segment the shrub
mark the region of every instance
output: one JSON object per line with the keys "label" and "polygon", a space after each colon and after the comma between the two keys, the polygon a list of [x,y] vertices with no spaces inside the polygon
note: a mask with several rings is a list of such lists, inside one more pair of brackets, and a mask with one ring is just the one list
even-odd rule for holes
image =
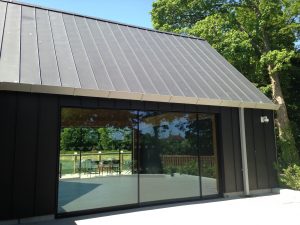
{"label": "shrub", "polygon": [[299,166],[295,164],[289,166],[285,169],[283,169],[283,173],[280,176],[280,181],[285,185],[291,188],[296,190],[300,190],[300,166]]}

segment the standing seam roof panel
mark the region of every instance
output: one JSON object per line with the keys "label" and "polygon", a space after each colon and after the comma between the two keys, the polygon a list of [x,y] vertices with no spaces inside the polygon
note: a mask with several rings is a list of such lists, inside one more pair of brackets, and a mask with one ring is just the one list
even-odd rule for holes
{"label": "standing seam roof panel", "polygon": [[[216,86],[220,90],[231,99],[237,100],[239,101],[241,100],[240,96],[233,92],[229,86],[228,88],[228,86],[220,76],[221,71],[220,70],[218,74],[213,68],[215,67],[211,67],[205,59],[206,57],[206,59],[208,58],[204,55],[199,56],[199,52],[196,52],[195,49],[190,46],[188,42],[190,40],[182,39],[183,40],[178,40],[185,48],[191,50],[189,51],[191,55],[195,60],[198,59],[201,64],[202,68],[209,73],[209,78]],[[222,94],[221,97],[223,97]]]}
{"label": "standing seam roof panel", "polygon": [[274,104],[218,53],[205,41],[198,38],[163,32],[118,23],[59,11],[25,4],[0,0],[0,90],[19,91],[38,93],[44,93],[125,99],[207,105],[269,109],[277,109],[280,107]]}
{"label": "standing seam roof panel", "polygon": [[38,43],[36,29],[35,10],[34,8],[26,7],[22,7],[22,14],[21,21],[22,25],[21,32],[21,58],[20,67],[21,65],[20,74],[20,82],[25,83],[32,84],[36,84],[41,85],[40,68],[39,62]]}
{"label": "standing seam roof panel", "polygon": [[[211,53],[219,62],[223,64],[227,71],[232,74],[235,75],[236,79],[238,79],[241,85],[245,87],[249,90],[251,94],[254,98],[254,101],[258,100],[261,101],[269,103],[271,102],[262,92],[258,91],[256,87],[247,79],[234,67],[229,63],[214,49],[206,42],[205,41],[204,45],[206,49],[210,48],[211,49]],[[256,96],[259,95],[260,97]]]}
{"label": "standing seam roof panel", "polygon": [[89,61],[93,70],[94,77],[98,87],[101,90],[112,90],[113,88],[108,75],[107,71],[97,47],[93,36],[91,31],[85,18],[83,19],[75,17],[75,22],[79,31],[80,36],[87,54],[88,56]]}
{"label": "standing seam roof panel", "polygon": [[172,95],[175,96],[180,96],[184,95],[176,83],[175,83],[167,69],[166,69],[164,65],[159,59],[156,53],[152,48],[148,42],[146,40],[140,30],[137,30],[136,34],[140,35],[138,36],[143,40],[144,46],[143,44],[145,52],[147,51],[148,54],[152,56],[153,57],[149,57],[149,58],[154,66],[158,72],[160,76],[164,81],[164,82],[171,92]]}
{"label": "standing seam roof panel", "polygon": [[115,24],[109,25],[105,22],[98,22],[99,30],[100,28],[101,32],[105,34],[106,43],[107,43],[111,51],[117,65],[126,83],[129,88],[130,91],[139,93],[143,93],[143,90],[135,74],[127,60],[121,48],[112,31],[112,26],[116,26]]}
{"label": "standing seam roof panel", "polygon": [[[116,25],[112,27],[112,31],[114,35],[119,43],[123,43],[123,45],[120,45],[125,56],[127,60],[135,74],[137,79],[142,87],[145,93],[158,94],[158,92],[152,83],[153,82],[149,79],[149,75],[141,64],[139,59],[136,55],[131,46],[128,40],[128,38],[120,27],[122,27],[120,25]],[[136,44],[135,42],[134,40],[134,44]]]}
{"label": "standing seam roof panel", "polygon": [[9,4],[7,8],[5,26],[4,24],[4,29],[2,42],[0,66],[0,81],[3,81],[17,83],[19,82],[20,54],[20,36],[21,28],[20,30],[21,20],[21,6]]}
{"label": "standing seam roof panel", "polygon": [[95,42],[99,53],[105,66],[107,72],[114,88],[112,89],[114,90],[125,91],[129,91],[129,89],[121,73],[120,72],[111,52],[98,26],[98,22],[93,20],[88,19],[87,22],[89,26]]}
{"label": "standing seam roof panel", "polygon": [[167,95],[171,95],[171,91],[170,91],[162,78],[160,77],[158,72],[155,67],[152,63],[148,56],[145,52],[143,47],[142,46],[141,39],[136,39],[135,34],[134,36],[135,29],[134,29],[127,27],[122,27],[126,29],[125,30],[124,33],[128,32],[128,36],[130,35],[133,41],[134,39],[136,44],[131,46],[134,50],[140,60],[140,62],[145,69],[146,70],[147,70],[149,74],[151,74],[149,77],[156,88],[158,92],[158,94]]}
{"label": "standing seam roof panel", "polygon": [[73,58],[67,37],[62,18],[62,15],[58,13],[50,12],[49,13],[50,24],[52,28],[54,44],[56,51],[56,55],[59,69],[62,86],[79,88],[81,87]]}
{"label": "standing seam roof panel", "polygon": [[[179,50],[181,49],[179,45],[175,45],[170,38],[170,35],[164,35],[166,36],[164,37],[168,39],[168,47],[171,52],[172,50],[172,54],[177,57],[177,61],[178,60],[180,65],[184,68],[188,74],[190,74],[192,80],[197,84],[199,89],[203,92],[207,98],[211,98],[220,99],[220,97],[211,87],[202,76],[199,75],[199,73],[205,73],[205,71],[201,70],[196,70],[192,64],[186,57],[184,54],[184,49]],[[197,92],[197,90],[194,91]]]}
{"label": "standing seam roof panel", "polygon": [[[250,100],[251,102],[251,98],[244,93],[238,85],[231,81],[233,77],[229,77],[220,67],[216,66],[214,62],[209,56],[210,56],[210,52],[206,51],[205,47],[204,47],[203,43],[200,45],[192,41],[188,41],[189,43],[187,44],[191,45],[190,44],[194,46],[195,51],[199,49],[198,54],[206,57],[209,66],[210,63],[215,69],[220,72],[216,74],[218,74],[220,79],[229,90],[231,90],[231,93],[240,98],[241,100],[246,101]],[[220,76],[222,73],[222,77]]]}
{"label": "standing seam roof panel", "polygon": [[[168,68],[167,72],[171,71],[170,72],[172,76],[171,77],[181,90],[184,96],[189,97],[195,97],[197,96],[190,87],[188,83],[186,81],[176,69],[176,68],[170,60],[169,58],[163,50],[162,51],[163,45],[159,45],[159,44],[157,41],[156,42],[154,37],[156,33],[147,31],[145,34],[152,45],[153,49],[155,49],[157,53],[157,55],[163,64],[167,66]],[[176,83],[175,80],[179,82]],[[151,42],[150,40],[151,38]]]}
{"label": "standing seam roof panel", "polygon": [[[199,97],[204,98],[208,98],[208,95],[204,92],[202,87],[199,86],[198,82],[194,80],[190,73],[187,71],[186,67],[184,67],[179,59],[178,59],[180,54],[175,54],[174,52],[175,48],[174,48],[169,45],[169,41],[166,36],[168,35],[161,35],[153,34],[153,35],[158,43],[160,43],[161,49],[169,56],[171,61],[174,62],[174,66],[181,76],[183,80],[185,80],[188,85],[198,98]],[[217,95],[216,98],[218,98]]]}
{"label": "standing seam roof panel", "polygon": [[98,88],[89,60],[80,37],[79,31],[77,29],[75,22],[74,17],[70,15],[63,15],[63,20],[65,27],[66,32],[70,47],[78,75],[81,87],[87,89],[94,89]]}
{"label": "standing seam roof panel", "polygon": [[36,10],[37,32],[38,40],[38,44],[40,61],[41,77],[41,83],[45,85],[61,86],[61,83],[58,68],[54,46],[52,36],[52,31],[50,25],[48,14],[48,11],[37,9]]}
{"label": "standing seam roof panel", "polygon": [[2,47],[2,43],[4,32],[6,18],[7,6],[9,4],[2,2],[0,2],[0,57],[1,59],[1,55],[2,51],[1,52]]}
{"label": "standing seam roof panel", "polygon": [[[178,44],[177,47],[181,49],[182,53],[186,59],[190,62],[191,66],[197,71],[198,71],[199,77],[207,86],[211,92],[213,92],[214,95],[218,96],[218,99],[231,99],[230,97],[214,79],[212,78],[210,73],[209,72],[209,71],[214,72],[210,70],[208,71],[203,68],[203,65],[205,65],[205,61],[204,63],[202,59],[199,59],[199,61],[197,61],[191,52],[192,51],[188,51],[180,41],[175,37],[173,37],[174,41]],[[215,85],[216,86],[212,86],[211,82]],[[213,96],[211,93],[208,95]],[[201,71],[201,76],[200,74]]]}

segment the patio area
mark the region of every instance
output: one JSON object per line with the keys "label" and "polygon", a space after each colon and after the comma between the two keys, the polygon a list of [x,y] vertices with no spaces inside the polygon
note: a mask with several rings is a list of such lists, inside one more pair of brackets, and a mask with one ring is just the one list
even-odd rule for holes
{"label": "patio area", "polygon": [[[59,207],[58,211],[61,213],[88,209],[99,208],[138,203],[138,179],[137,175],[122,175],[120,176],[108,176],[77,179],[61,179],[59,182],[59,196],[58,201]],[[140,201],[144,202],[167,199],[184,198],[200,195],[199,188],[199,177],[197,176],[176,174],[173,176],[162,174],[141,174],[139,178],[140,182]],[[202,195],[215,195],[218,193],[216,189],[216,180],[212,178],[202,177]]]}
{"label": "patio area", "polygon": [[248,198],[219,199],[204,201],[165,205],[162,206],[150,207],[106,213],[97,214],[86,216],[61,219],[38,223],[24,223],[28,225],[94,225],[98,224],[105,225],[119,224],[126,225],[141,224],[145,225],[162,224],[186,224],[187,222],[200,224],[229,224],[233,225],[238,224],[248,225],[257,224],[299,224],[300,192],[288,190],[281,190],[281,194],[272,194]]}

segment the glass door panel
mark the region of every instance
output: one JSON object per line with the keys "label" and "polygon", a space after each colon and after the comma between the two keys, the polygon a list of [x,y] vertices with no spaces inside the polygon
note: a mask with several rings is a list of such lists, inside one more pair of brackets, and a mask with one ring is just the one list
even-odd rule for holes
{"label": "glass door panel", "polygon": [[197,145],[197,136],[196,123],[197,115],[193,113],[170,113],[148,112],[140,112],[140,121],[139,125],[140,139],[139,138],[140,146],[140,202],[159,201],[168,199],[187,198],[200,196],[199,171]]}
{"label": "glass door panel", "polygon": [[63,108],[61,114],[60,166],[58,202],[58,213],[77,211],[90,209],[101,208],[138,203],[138,180],[136,172],[136,153],[137,115],[136,111],[116,110],[90,109],[67,108]]}
{"label": "glass door panel", "polygon": [[199,154],[200,156],[201,174],[202,196],[216,195],[219,193],[218,188],[218,171],[217,156],[217,152],[215,124],[215,119],[214,115],[204,114],[198,114],[199,140],[198,138]]}

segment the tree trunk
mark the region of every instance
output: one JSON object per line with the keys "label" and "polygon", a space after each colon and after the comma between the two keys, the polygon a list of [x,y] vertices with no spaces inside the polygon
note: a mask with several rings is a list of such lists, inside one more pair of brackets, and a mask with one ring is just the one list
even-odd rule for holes
{"label": "tree trunk", "polygon": [[277,116],[276,123],[278,128],[279,136],[280,137],[282,137],[283,134],[286,127],[287,128],[289,125],[289,120],[287,112],[287,110],[282,91],[279,78],[278,73],[270,74],[270,72],[272,69],[271,65],[269,65],[268,68],[270,76],[272,89],[272,98],[274,103],[279,105],[280,107],[277,112]]}
{"label": "tree trunk", "polygon": [[284,99],[281,87],[279,76],[280,75],[276,72],[273,73],[271,72],[273,68],[272,65],[268,65],[268,70],[271,81],[272,91],[272,96],[273,102],[279,105],[280,106],[277,112],[276,125],[277,125],[281,150],[281,158],[283,162],[287,164],[299,162],[299,158],[295,143],[295,140],[290,126],[290,122],[288,117],[287,108]]}

